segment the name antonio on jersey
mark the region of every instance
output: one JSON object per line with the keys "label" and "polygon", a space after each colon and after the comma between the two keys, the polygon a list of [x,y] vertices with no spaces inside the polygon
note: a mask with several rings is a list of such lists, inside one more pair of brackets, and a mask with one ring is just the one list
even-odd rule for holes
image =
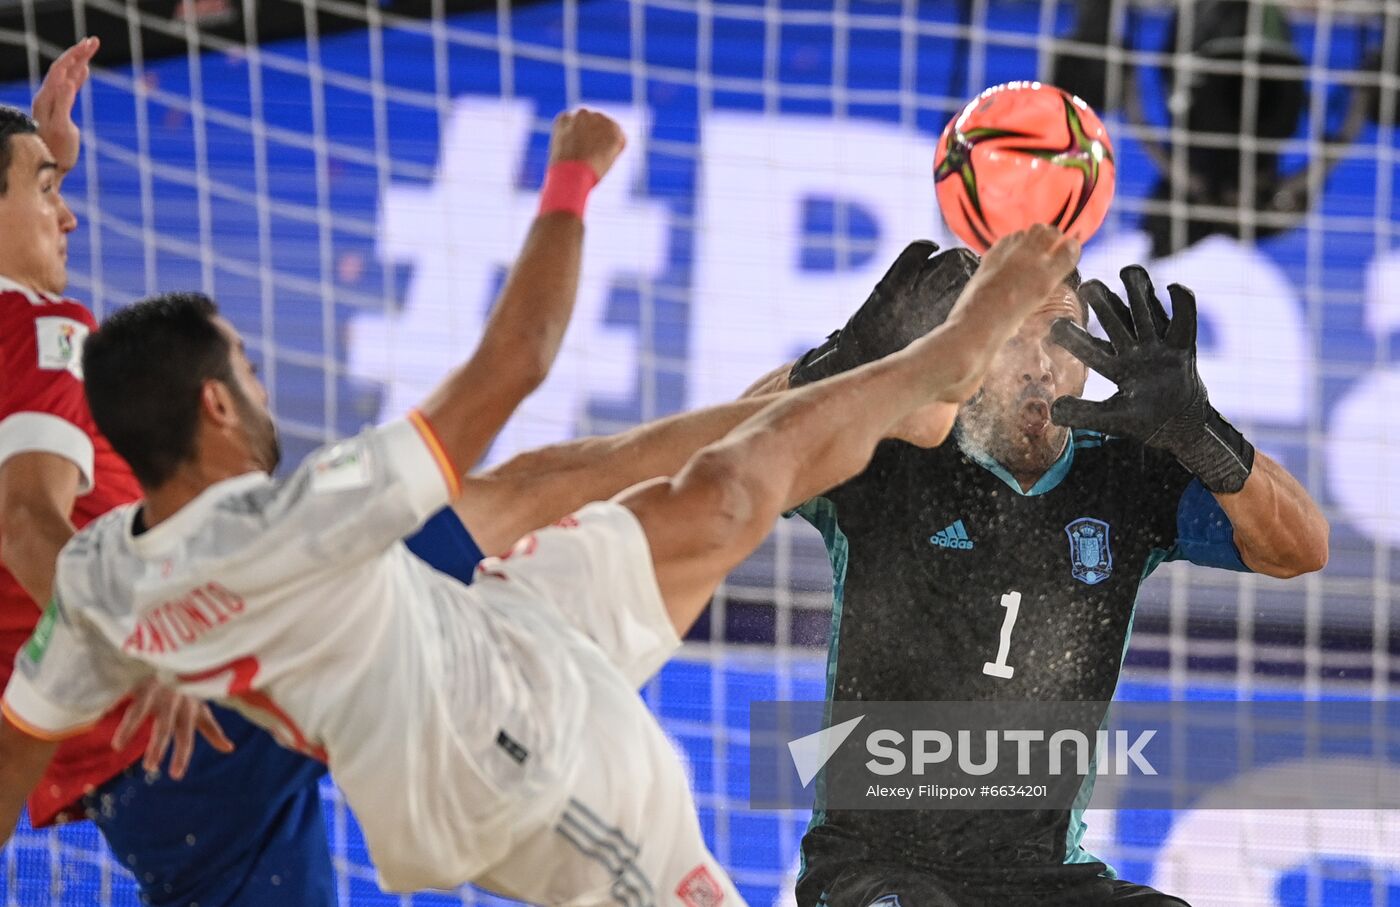
{"label": "name antonio on jersey", "polygon": [[161,603],[143,615],[133,631],[124,642],[122,648],[127,654],[174,652],[192,643],[216,627],[226,624],[244,612],[247,606],[243,599],[217,583],[208,583],[176,599]]}

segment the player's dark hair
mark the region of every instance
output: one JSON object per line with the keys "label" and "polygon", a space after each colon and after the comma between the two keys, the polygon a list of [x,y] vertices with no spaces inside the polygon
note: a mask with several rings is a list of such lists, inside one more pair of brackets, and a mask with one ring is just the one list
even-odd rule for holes
{"label": "player's dark hair", "polygon": [[205,381],[216,378],[237,392],[228,337],[216,326],[217,304],[207,296],[192,292],[174,292],[151,297],[113,314],[86,340],[83,356],[86,394],[95,423],[146,489],[159,487],[194,456],[200,399]]}
{"label": "player's dark hair", "polygon": [[8,171],[11,165],[13,155],[11,138],[16,135],[37,134],[38,126],[35,120],[18,108],[7,105],[0,105],[0,195],[6,194],[8,187]]}

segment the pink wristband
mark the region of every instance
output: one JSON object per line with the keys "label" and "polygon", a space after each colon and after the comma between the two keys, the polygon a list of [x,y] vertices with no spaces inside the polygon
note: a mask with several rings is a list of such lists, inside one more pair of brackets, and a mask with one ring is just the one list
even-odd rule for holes
{"label": "pink wristband", "polygon": [[589,193],[599,180],[592,167],[584,161],[567,160],[555,163],[548,168],[540,194],[539,215],[560,211],[568,212],[582,218]]}

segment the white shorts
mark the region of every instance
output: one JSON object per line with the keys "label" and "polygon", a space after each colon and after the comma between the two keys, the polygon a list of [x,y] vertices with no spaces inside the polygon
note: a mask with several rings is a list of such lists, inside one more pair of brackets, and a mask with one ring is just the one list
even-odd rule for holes
{"label": "white shorts", "polygon": [[688,779],[680,757],[640,697],[594,646],[585,642],[576,656],[587,692],[587,711],[579,754],[563,787],[555,819],[522,835],[506,858],[475,880],[486,888],[530,903],[568,907],[619,905],[623,907],[744,907],[743,899],[704,841]]}
{"label": "white shorts", "polygon": [[744,907],[741,895],[705,846],[687,776],[681,758],[635,689],[659,669],[679,645],[658,590],[645,535],[632,512],[614,503],[595,503],[558,525],[522,540],[511,555],[482,562],[483,584],[493,573],[532,593],[532,603],[555,610],[571,628],[568,647],[583,683],[577,700],[585,715],[578,754],[561,785],[552,819],[522,832],[508,855],[474,880],[491,890],[532,903],[570,907],[680,905],[684,907]]}
{"label": "white shorts", "polygon": [[479,584],[486,589],[493,576],[508,580],[510,587],[530,597],[532,606],[551,609],[565,623],[592,640],[635,689],[646,683],[677,650],[681,643],[670,620],[656,580],[649,543],[638,520],[630,510],[611,501],[590,504],[553,526],[523,537],[505,557],[485,559],[479,567]]}

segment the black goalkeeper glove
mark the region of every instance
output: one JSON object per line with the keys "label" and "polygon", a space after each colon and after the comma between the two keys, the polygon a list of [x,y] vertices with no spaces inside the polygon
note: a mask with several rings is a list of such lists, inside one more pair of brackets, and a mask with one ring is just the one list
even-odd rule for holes
{"label": "black goalkeeper glove", "polygon": [[1050,415],[1056,424],[1134,438],[1149,446],[1169,451],[1213,493],[1240,492],[1253,467],[1255,448],[1211,406],[1196,366],[1197,308],[1193,291],[1176,283],[1168,287],[1174,310],[1170,320],[1157,297],[1147,272],[1138,265],[1120,271],[1132,309],[1098,280],[1085,283],[1080,291],[1097,314],[1110,342],[1097,339],[1069,320],[1061,320],[1052,327],[1052,338],[1091,368],[1113,381],[1119,391],[1102,403],[1062,395],[1054,404]]}
{"label": "black goalkeeper glove", "polygon": [[901,349],[938,326],[947,318],[953,304],[976,270],[979,260],[971,251],[960,248],[947,251],[930,258],[938,248],[932,241],[920,240],[910,244],[898,257],[864,303],[843,328],[831,334],[824,343],[800,357],[789,372],[789,386],[807,384],[879,359]]}

